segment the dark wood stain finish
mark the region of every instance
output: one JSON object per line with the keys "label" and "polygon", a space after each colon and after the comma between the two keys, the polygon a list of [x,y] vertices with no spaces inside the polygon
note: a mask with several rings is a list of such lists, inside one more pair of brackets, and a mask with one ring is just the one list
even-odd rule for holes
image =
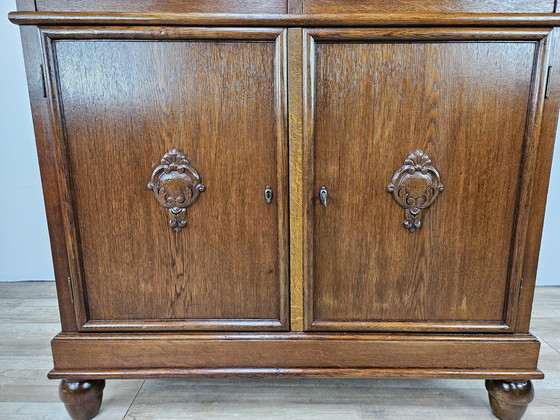
{"label": "dark wood stain finish", "polygon": [[[492,409],[502,419],[521,417],[533,394],[529,380],[543,377],[537,366],[540,343],[528,331],[544,211],[560,97],[559,19],[553,1],[409,0],[344,1],[320,0],[152,1],[18,0],[18,11],[8,17],[20,25],[54,261],[63,332],[52,340],[55,367],[48,377],[62,379],[61,396],[73,418],[92,418],[99,408],[105,378],[264,376],[486,378]],[[433,162],[403,167],[403,159],[418,150],[413,161],[428,156]],[[411,225],[403,228],[403,206]],[[408,202],[397,194],[403,189],[409,192]],[[161,162],[166,152],[178,158]]]}
{"label": "dark wood stain finish", "polygon": [[303,10],[304,0],[288,0],[288,13],[292,14],[303,13]]}
{"label": "dark wood stain finish", "polygon": [[89,380],[78,382],[74,382],[62,380],[60,384],[59,391],[60,398],[63,403],[70,417],[75,420],[89,420],[97,415],[101,406],[103,394],[103,390],[105,386],[105,380]]}
{"label": "dark wood stain finish", "polygon": [[[75,239],[72,249],[74,261],[73,283],[83,298],[78,314],[86,328],[217,329],[284,329],[287,322],[287,288],[285,224],[286,205],[283,64],[283,31],[250,31],[249,39],[260,38],[268,42],[189,41],[189,30],[173,30],[174,42],[160,35],[158,41],[134,42],[98,38],[95,43],[81,40],[79,32],[43,32],[49,49],[49,62],[59,109],[62,134],[59,164],[66,190],[68,238]],[[179,233],[168,229],[162,219],[161,208],[145,185],[164,152],[176,147],[188,153],[192,163],[204,176],[207,189],[196,205],[189,209],[190,228]],[[269,207],[261,197],[265,185],[275,185],[275,205]],[[243,40],[245,34],[242,30],[226,30],[226,34]]]}
{"label": "dark wood stain finish", "polygon": [[525,413],[528,405],[534,398],[534,390],[531,381],[514,382],[502,380],[486,380],[485,384],[488,391],[491,408],[495,416],[501,420],[520,420]]}
{"label": "dark wood stain finish", "polygon": [[169,210],[169,226],[177,232],[186,227],[186,214],[187,208],[194,204],[198,198],[201,192],[205,192],[205,186],[202,184],[199,173],[193,168],[185,155],[176,149],[172,149],[163,156],[159,165],[154,170],[147,187],[153,194],[159,204],[163,207]]}
{"label": "dark wood stain finish", "polygon": [[139,334],[59,334],[52,343],[56,371],[82,370],[86,372],[98,370],[127,370],[139,368],[150,369],[161,368],[172,369],[185,368],[214,369],[237,368],[313,368],[320,369],[343,368],[369,369],[374,368],[393,369],[397,372],[417,369],[438,370],[452,369],[469,373],[491,371],[514,375],[510,372],[525,372],[526,379],[542,378],[542,373],[535,367],[540,344],[534,337],[526,335],[433,335],[322,333],[286,333],[245,333]]}
{"label": "dark wood stain finish", "polygon": [[435,201],[439,194],[444,188],[440,175],[427,154],[420,150],[417,150],[408,155],[403,164],[395,173],[390,183],[387,188],[388,192],[392,193],[394,199],[404,210],[404,220],[403,224],[411,233],[422,227],[422,219],[423,211],[430,207]]}
{"label": "dark wood stain finish", "polygon": [[[519,189],[531,181],[531,175],[519,179],[518,172],[521,165],[528,166],[529,144],[537,142],[530,134],[538,121],[534,103],[539,94],[539,74],[544,58],[543,42],[519,42],[505,31],[500,34],[505,42],[475,42],[480,34],[471,34],[472,42],[452,43],[429,42],[375,43],[375,30],[342,30],[341,42],[329,41],[336,37],[336,30],[310,31],[309,63],[316,82],[307,86],[314,91],[314,122],[308,124],[309,154],[316,156],[306,195],[315,201],[308,250],[315,260],[308,268],[307,317],[307,327],[315,329],[456,330],[460,323],[473,330],[514,328],[507,291],[520,280],[515,273],[520,261],[513,254],[519,239],[515,236],[525,217],[518,202]],[[385,187],[402,157],[415,148],[424,150],[436,161],[446,190],[428,212],[425,221],[431,228],[411,234],[402,228],[402,213],[396,211]],[[325,209],[315,197],[321,185],[329,187],[330,205]],[[409,35],[393,34],[394,40],[408,41],[416,39],[413,29]],[[362,37],[373,42],[360,42]]]}
{"label": "dark wood stain finish", "polygon": [[70,378],[75,380],[96,378],[113,379],[164,378],[198,378],[202,377],[213,378],[230,377],[234,378],[251,377],[306,377],[329,378],[423,378],[454,379],[502,379],[514,377],[520,379],[541,379],[545,376],[541,373],[536,371],[514,370],[487,370],[411,368],[328,368],[285,368],[270,367],[266,368],[176,368],[93,370],[50,370],[49,379],[59,379]]}
{"label": "dark wood stain finish", "polygon": [[120,0],[35,0],[38,11],[80,12],[84,11],[121,12],[159,12],[168,13],[172,12],[209,13],[229,13],[233,11],[237,13],[286,13],[288,6],[287,0],[164,0],[136,0],[132,2],[127,2]]}
{"label": "dark wood stain finish", "polygon": [[534,289],[536,278],[538,257],[540,248],[545,209],[554,144],[552,140],[556,136],[558,121],[558,110],[560,106],[560,54],[557,53],[559,45],[559,31],[556,27],[549,37],[550,43],[550,50],[555,52],[550,57],[549,66],[551,66],[549,89],[549,95],[544,103],[543,116],[540,135],[542,139],[539,146],[537,164],[534,181],[532,188],[532,201],[530,205],[530,214],[525,251],[523,258],[523,266],[521,275],[524,280],[523,285],[523,292],[520,296],[516,323],[518,332],[525,333],[529,331],[530,320]]}
{"label": "dark wood stain finish", "polygon": [[54,268],[61,321],[63,331],[76,331],[77,327],[72,299],[67,280],[70,276],[66,244],[62,222],[62,213],[56,172],[53,163],[55,159],[54,146],[52,140],[54,136],[52,127],[50,123],[50,107],[47,100],[44,96],[44,75],[42,64],[40,36],[36,28],[29,26],[22,26],[20,28],[31,108],[35,135],[40,166],[41,179],[45,204],[52,256]]}
{"label": "dark wood stain finish", "polygon": [[554,9],[554,0],[457,0],[358,0],[348,1],[326,0],[306,0],[304,8],[304,13],[346,13],[399,12],[411,12],[422,11],[454,13],[552,13]]}
{"label": "dark wood stain finish", "polygon": [[9,17],[12,22],[21,25],[110,25],[208,26],[235,27],[347,27],[440,27],[547,27],[560,26],[560,16],[552,14],[527,14],[519,13],[499,14],[477,13],[473,14],[461,13],[406,12],[400,13],[370,13],[288,14],[190,13],[172,13],[92,12],[35,12],[23,11],[9,13]]}

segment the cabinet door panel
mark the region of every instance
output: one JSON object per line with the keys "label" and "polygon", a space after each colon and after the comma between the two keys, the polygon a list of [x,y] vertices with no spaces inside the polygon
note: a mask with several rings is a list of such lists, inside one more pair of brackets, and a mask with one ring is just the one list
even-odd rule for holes
{"label": "cabinet door panel", "polygon": [[[117,31],[92,39],[87,31],[53,31],[46,33],[51,73],[61,129],[59,164],[69,206],[67,218],[68,235],[72,238],[73,282],[80,298],[76,300],[82,329],[285,329],[287,324],[286,218],[285,141],[284,131],[282,31],[209,30],[200,37],[201,30],[172,29],[152,32]],[[183,152],[206,188],[186,211],[186,227],[174,230],[168,224],[174,215],[159,202],[147,186],[165,154],[173,149]],[[173,193],[184,187],[178,171],[157,171],[156,176]],[[264,187],[271,186],[274,200],[269,205],[264,198]]]}
{"label": "cabinet door panel", "polygon": [[[539,112],[539,81],[544,70],[546,34],[493,33],[485,35],[468,30],[447,34],[414,29],[392,34],[379,30],[310,31],[308,42],[308,94],[314,107],[306,124],[310,173],[307,196],[310,201],[307,253],[310,257],[306,291],[306,324],[308,329],[459,331],[510,331],[515,314],[516,294],[526,212],[524,208],[532,176],[532,158],[538,137],[534,134]],[[405,212],[388,191],[393,176],[410,154],[418,150],[428,154],[444,188],[428,208],[421,210],[422,227],[415,230],[404,227]],[[415,170],[413,165],[422,163],[413,157],[407,187],[411,197],[420,197],[435,172]],[[329,191],[326,208],[317,196],[322,185]]]}

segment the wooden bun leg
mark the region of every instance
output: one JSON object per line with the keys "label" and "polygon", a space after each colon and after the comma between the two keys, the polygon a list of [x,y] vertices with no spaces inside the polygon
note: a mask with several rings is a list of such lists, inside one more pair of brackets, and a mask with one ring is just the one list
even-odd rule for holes
{"label": "wooden bun leg", "polygon": [[96,380],[73,382],[62,379],[59,389],[59,396],[71,418],[75,420],[89,420],[96,416],[100,410],[105,382],[105,380]]}
{"label": "wooden bun leg", "polygon": [[502,420],[518,420],[522,418],[526,411],[528,404],[534,399],[534,390],[531,381],[512,382],[501,380],[485,380],[485,386],[488,391],[491,408],[495,416]]}

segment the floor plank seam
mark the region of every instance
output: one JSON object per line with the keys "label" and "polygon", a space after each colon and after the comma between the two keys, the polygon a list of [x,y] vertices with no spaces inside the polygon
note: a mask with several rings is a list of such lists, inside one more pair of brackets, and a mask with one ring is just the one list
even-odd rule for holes
{"label": "floor plank seam", "polygon": [[[491,420],[493,416],[487,404],[483,380],[471,385],[471,381],[443,380],[373,380],[364,382],[355,380],[314,380],[302,378],[296,381],[261,381],[206,379],[195,381],[167,380],[111,380],[106,391],[107,399],[99,414],[99,419],[176,420],[222,420],[226,419],[253,420],[363,420],[367,418],[384,419],[429,419],[463,420],[468,419]],[[13,287],[0,284],[0,327],[4,326],[4,336],[0,343],[0,420],[24,419],[29,420],[65,419],[64,408],[58,398],[57,381],[48,382],[43,376],[53,366],[48,342],[59,329],[58,313],[51,311],[43,314],[45,323],[36,323],[36,312],[57,299],[54,284],[47,286],[38,282],[27,286],[17,285]],[[542,344],[539,367],[546,375],[545,381],[535,381],[536,395],[526,414],[526,420],[547,419],[560,419],[560,331],[557,327],[560,323],[560,288],[551,289],[537,288],[535,322],[534,328]],[[16,300],[24,307],[33,308],[17,315],[10,309]],[[46,302],[34,307],[35,295]]]}
{"label": "floor plank seam", "polygon": [[560,350],[557,349],[545,339],[540,336],[537,338],[542,342],[543,342],[552,348],[556,353],[560,355]]}
{"label": "floor plank seam", "polygon": [[146,382],[145,378],[142,383],[134,397],[127,410],[125,414],[122,418],[121,420],[125,420],[129,413],[131,409],[139,394]]}

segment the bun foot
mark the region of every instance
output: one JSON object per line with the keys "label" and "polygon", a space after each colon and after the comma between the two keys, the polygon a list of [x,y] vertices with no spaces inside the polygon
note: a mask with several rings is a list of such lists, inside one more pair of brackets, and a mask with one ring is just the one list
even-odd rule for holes
{"label": "bun foot", "polygon": [[502,420],[518,420],[522,418],[526,411],[528,404],[534,399],[534,390],[531,381],[514,382],[499,380],[486,380],[485,385],[489,395],[490,404],[493,414],[498,418]]}
{"label": "bun foot", "polygon": [[101,407],[103,392],[105,385],[105,380],[96,380],[75,382],[71,382],[66,380],[62,380],[59,389],[59,396],[71,418],[75,420],[89,420],[97,415]]}

